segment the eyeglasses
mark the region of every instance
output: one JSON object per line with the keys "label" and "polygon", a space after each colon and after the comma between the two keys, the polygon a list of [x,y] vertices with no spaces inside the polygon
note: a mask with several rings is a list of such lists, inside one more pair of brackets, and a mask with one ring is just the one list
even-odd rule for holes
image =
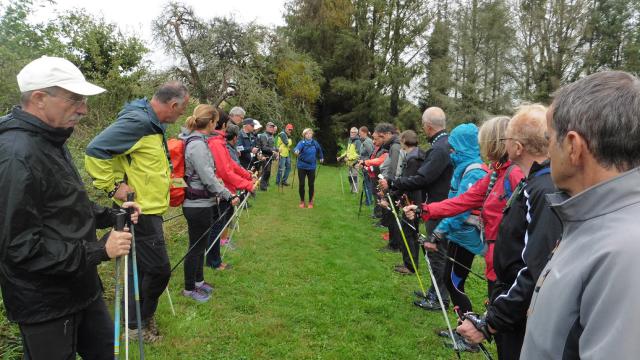
{"label": "eyeglasses", "polygon": [[69,98],[61,95],[46,91],[43,91],[49,95],[49,96],[61,98],[68,102],[71,102],[75,107],[79,107],[87,104],[88,98],[85,96],[80,96],[80,98]]}
{"label": "eyeglasses", "polygon": [[501,138],[497,140],[501,142],[508,140],[518,141],[518,139],[514,138]]}

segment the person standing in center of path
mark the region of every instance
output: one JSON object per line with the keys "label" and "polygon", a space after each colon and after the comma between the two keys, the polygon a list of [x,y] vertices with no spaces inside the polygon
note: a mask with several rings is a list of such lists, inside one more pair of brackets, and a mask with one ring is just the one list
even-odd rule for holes
{"label": "person standing in center of path", "polygon": [[308,177],[309,193],[309,199],[308,208],[313,208],[313,204],[315,191],[314,186],[317,163],[316,162],[318,158],[321,164],[324,162],[324,156],[320,145],[313,137],[313,130],[309,128],[305,128],[302,133],[303,139],[298,143],[294,149],[294,153],[298,156],[298,160],[297,165],[299,182],[300,208],[305,208],[305,177]]}
{"label": "person standing in center of path", "polygon": [[[256,146],[265,158],[262,175],[260,183],[260,190],[265,191],[268,189],[271,172],[272,163],[277,160],[278,154],[278,150],[275,145],[274,133],[275,131],[275,124],[269,121],[266,125],[265,131],[257,135]],[[272,156],[274,159],[269,160]]]}
{"label": "person standing in center of path", "polygon": [[[116,204],[124,202],[129,192],[136,191],[136,200],[142,207],[142,214],[136,228],[137,266],[139,271],[140,301],[144,341],[154,342],[161,338],[154,320],[154,316],[160,296],[167,286],[171,273],[162,225],[163,221],[162,214],[169,208],[170,164],[165,133],[166,124],[174,123],[184,112],[190,99],[187,88],[181,82],[168,82],[158,88],[151,100],[139,99],[127,104],[118,115],[116,121],[95,137],[87,147],[85,158],[85,168],[93,180],[93,185],[97,188],[105,191]],[[130,286],[129,299],[129,313],[135,314],[134,288]],[[130,318],[129,328],[138,331],[135,316]],[[133,285],[132,271],[129,281]]]}
{"label": "person standing in center of path", "polygon": [[[380,188],[385,189],[408,191],[420,189],[426,196],[427,203],[435,202],[447,199],[449,190],[451,178],[453,173],[453,166],[450,162],[448,136],[446,129],[446,117],[444,111],[437,107],[432,107],[425,110],[422,116],[422,126],[431,147],[426,153],[425,160],[416,175],[388,182],[386,179],[379,182]],[[442,294],[445,307],[449,302],[444,279],[445,256],[447,248],[446,240],[437,245],[437,251],[428,251],[427,255],[431,263],[438,287]],[[419,301],[417,305],[426,310],[441,310],[433,284],[429,289],[424,301]],[[424,223],[427,234],[431,235],[439,222],[438,220],[430,220]]]}
{"label": "person standing in center of path", "polygon": [[294,128],[292,124],[287,124],[284,131],[279,134],[276,142],[279,154],[278,168],[278,172],[276,178],[276,185],[289,186],[287,180],[291,170],[291,159],[290,152],[293,142],[294,141],[290,138]]}

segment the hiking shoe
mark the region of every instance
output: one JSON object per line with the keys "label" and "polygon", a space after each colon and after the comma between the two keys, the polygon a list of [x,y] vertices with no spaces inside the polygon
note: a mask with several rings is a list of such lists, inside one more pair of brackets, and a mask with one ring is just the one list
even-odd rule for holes
{"label": "hiking shoe", "polygon": [[[143,328],[142,330],[142,334],[143,342],[148,343],[154,343],[159,341],[162,340],[162,336],[158,334],[158,335],[154,334],[152,331],[147,328]],[[137,341],[139,336],[138,333],[139,329],[129,329],[129,338],[134,340]]]}
{"label": "hiking shoe", "polygon": [[208,301],[210,297],[209,295],[196,289],[192,290],[194,291],[182,290],[182,295],[188,298],[190,298],[196,301],[196,302],[203,303]]}
{"label": "hiking shoe", "polygon": [[200,291],[200,292],[204,292],[205,294],[210,295],[213,293],[214,289],[212,285],[206,282],[204,282],[200,285],[199,286],[196,282],[196,289]]}
{"label": "hiking shoe", "polygon": [[290,186],[290,184],[285,182],[281,184],[283,185],[281,186]]}
{"label": "hiking shoe", "polygon": [[390,236],[388,232],[386,232],[381,235],[384,241],[389,241],[389,238]]}
{"label": "hiking shoe", "polygon": [[300,208],[304,209],[305,207],[305,202],[303,201],[304,202],[300,202],[299,207]]}
{"label": "hiking shoe", "polygon": [[313,202],[310,202],[307,207],[308,209],[312,209],[314,206],[313,207]]}
{"label": "hiking shoe", "polygon": [[[439,302],[437,300],[429,299],[422,299],[420,300],[416,300],[412,303],[417,306],[425,310],[432,311],[440,311],[441,309]],[[445,303],[445,310],[448,310],[448,305],[449,304]]]}
{"label": "hiking shoe", "polygon": [[414,293],[415,296],[421,299],[426,299],[427,297],[427,295],[420,290],[415,290]]}
{"label": "hiking shoe", "polygon": [[[456,332],[454,332],[454,336],[458,350],[461,351],[475,353],[479,352],[480,350],[479,346],[477,344],[473,344],[469,343],[460,335]],[[448,339],[450,340],[446,341],[445,340],[445,345],[450,348],[454,349],[453,343],[452,343],[450,338]],[[447,337],[448,337],[451,337],[450,336],[447,331]]]}
{"label": "hiking shoe", "polygon": [[401,266],[403,267],[397,267],[393,270],[396,272],[403,275],[412,275],[415,273],[409,269],[405,266]]}
{"label": "hiking shoe", "polygon": [[225,246],[229,241],[229,238],[227,237],[223,238],[220,239],[220,244],[221,246]]}
{"label": "hiking shoe", "polygon": [[155,317],[152,316],[147,322],[146,329],[147,329],[153,334],[157,336],[161,335],[160,334],[157,324],[155,320]]}
{"label": "hiking shoe", "polygon": [[[437,335],[437,336],[450,339],[450,335],[448,329],[440,329],[435,331]],[[456,333],[454,331],[454,337]]]}

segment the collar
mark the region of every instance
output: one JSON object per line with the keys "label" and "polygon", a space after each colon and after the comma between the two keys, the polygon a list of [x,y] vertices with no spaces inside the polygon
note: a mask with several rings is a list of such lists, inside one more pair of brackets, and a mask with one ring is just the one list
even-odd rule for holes
{"label": "collar", "polygon": [[530,169],[529,174],[526,179],[530,179],[536,176],[537,173],[545,169],[551,168],[550,167],[550,160],[548,159],[540,163],[534,161]]}
{"label": "collar", "polygon": [[12,116],[16,119],[25,123],[30,129],[32,131],[40,134],[48,140],[58,146],[62,146],[71,135],[74,129],[72,128],[55,128],[50,126],[34,115],[25,111],[19,106],[15,106],[12,110]]}
{"label": "collar", "polygon": [[620,209],[640,202],[640,187],[636,184],[640,183],[640,166],[617,176],[609,180],[595,185],[572,197],[563,192],[548,194],[546,197],[552,208],[558,215],[563,222],[579,222],[584,221],[616,211]]}
{"label": "collar", "polygon": [[430,138],[429,139],[429,143],[432,145],[441,138],[448,135],[446,131],[447,130],[441,130],[435,134]]}

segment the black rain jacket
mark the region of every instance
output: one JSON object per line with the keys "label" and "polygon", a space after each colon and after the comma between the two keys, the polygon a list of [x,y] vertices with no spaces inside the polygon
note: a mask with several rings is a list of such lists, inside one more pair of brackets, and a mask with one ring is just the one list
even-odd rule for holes
{"label": "black rain jacket", "polygon": [[527,311],[538,277],[548,260],[552,250],[560,239],[562,232],[562,226],[559,219],[547,203],[545,195],[557,192],[550,175],[550,166],[548,160],[540,164],[534,163],[527,178],[520,183],[505,208],[494,250],[494,267],[497,279],[492,302],[487,311],[487,323],[493,328],[501,332],[513,330],[524,325]]}
{"label": "black rain jacket", "polygon": [[8,319],[15,322],[25,324],[37,323],[55,319],[84,309],[102,294],[102,287],[97,272],[96,264],[108,259],[103,242],[97,242],[95,227],[109,227],[115,222],[113,210],[99,206],[89,200],[82,181],[64,144],[73,130],[52,128],[34,116],[16,106],[8,115],[0,118],[0,185],[3,191],[0,195],[0,283]]}

